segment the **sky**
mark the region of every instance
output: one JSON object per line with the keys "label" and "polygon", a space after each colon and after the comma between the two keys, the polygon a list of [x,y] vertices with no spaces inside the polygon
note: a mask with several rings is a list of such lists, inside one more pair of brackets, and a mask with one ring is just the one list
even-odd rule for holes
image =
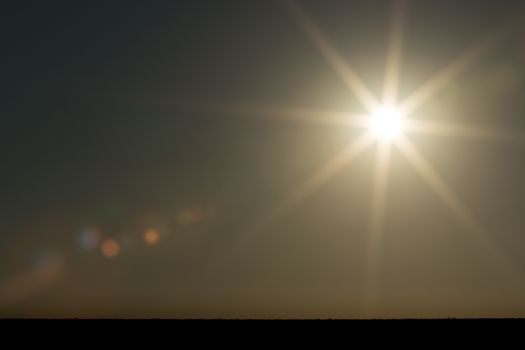
{"label": "sky", "polygon": [[[346,318],[525,317],[525,184],[525,2],[516,0],[316,1],[183,0],[179,1],[32,1],[5,5],[2,14],[2,116],[0,242],[0,317],[235,318]],[[352,75],[358,76],[373,97],[382,98],[391,49],[398,38],[397,102],[409,100],[426,86],[435,90],[418,104],[409,118],[469,126],[459,133],[406,133],[412,148],[392,147],[386,176],[381,177],[376,155],[379,140],[329,173],[323,181],[315,181],[364,131],[330,119],[346,114],[371,116]]]}

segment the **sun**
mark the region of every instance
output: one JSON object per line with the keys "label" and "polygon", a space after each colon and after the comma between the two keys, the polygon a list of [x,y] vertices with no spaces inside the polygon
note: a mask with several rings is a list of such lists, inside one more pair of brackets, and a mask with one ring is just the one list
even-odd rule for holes
{"label": "sun", "polygon": [[399,137],[403,132],[404,125],[404,121],[399,111],[395,107],[391,106],[382,106],[375,111],[371,116],[370,124],[369,127],[372,132],[379,141],[391,141]]}
{"label": "sun", "polygon": [[284,0],[290,13],[315,47],[347,87],[361,106],[359,112],[319,110],[290,107],[273,107],[236,104],[230,106],[221,104],[217,106],[220,112],[244,115],[248,112],[261,117],[278,118],[355,128],[365,131],[350,142],[303,181],[299,183],[263,218],[254,231],[259,233],[300,204],[368,149],[374,146],[376,152],[375,169],[371,178],[372,190],[369,220],[369,239],[367,257],[367,296],[374,300],[380,278],[380,266],[379,262],[382,245],[382,234],[387,229],[385,217],[388,204],[389,180],[393,151],[404,157],[429,188],[464,228],[506,271],[514,271],[513,262],[509,260],[504,250],[491,238],[491,234],[465,204],[413,142],[409,136],[413,134],[452,137],[468,140],[492,140],[525,142],[525,133],[489,126],[452,121],[429,120],[420,116],[416,111],[430,101],[455,78],[508,34],[505,30],[499,36],[490,35],[459,56],[406,97],[399,99],[404,13],[405,0],[395,1],[385,63],[385,73],[382,96],[376,96],[360,78],[358,73],[335,48],[313,20],[295,0]]}

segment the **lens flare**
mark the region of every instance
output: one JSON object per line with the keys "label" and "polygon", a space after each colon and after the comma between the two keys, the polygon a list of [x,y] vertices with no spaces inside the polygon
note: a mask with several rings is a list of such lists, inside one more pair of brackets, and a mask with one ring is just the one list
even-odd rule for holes
{"label": "lens flare", "polygon": [[104,240],[101,246],[101,250],[104,256],[108,258],[113,258],[119,255],[120,251],[120,245],[116,240],[112,239],[108,239]]}

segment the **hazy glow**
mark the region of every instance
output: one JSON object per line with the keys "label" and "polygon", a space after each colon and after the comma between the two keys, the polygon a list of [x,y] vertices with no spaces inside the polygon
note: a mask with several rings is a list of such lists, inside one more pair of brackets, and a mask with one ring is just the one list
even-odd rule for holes
{"label": "hazy glow", "polygon": [[185,209],[179,212],[178,212],[176,217],[179,224],[186,226],[194,224],[202,220],[203,218],[203,214],[201,210],[197,208],[193,209]]}
{"label": "hazy glow", "polygon": [[373,133],[379,140],[383,141],[388,140],[392,140],[400,136],[403,130],[403,119],[401,115],[395,107],[383,106],[375,112],[372,116],[370,127]]}

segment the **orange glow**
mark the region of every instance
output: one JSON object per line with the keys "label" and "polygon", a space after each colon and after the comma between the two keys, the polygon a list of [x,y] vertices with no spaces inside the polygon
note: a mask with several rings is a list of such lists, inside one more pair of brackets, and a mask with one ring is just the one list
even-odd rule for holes
{"label": "orange glow", "polygon": [[147,244],[152,246],[157,244],[158,243],[160,239],[160,235],[158,231],[156,229],[150,228],[151,229],[147,229],[144,233],[144,240]]}
{"label": "orange glow", "polygon": [[18,274],[0,283],[0,309],[6,308],[23,302],[35,295],[52,287],[59,281],[66,271],[66,267],[62,258],[57,256],[46,257],[45,261],[40,261],[38,265],[26,271],[22,271]]}
{"label": "orange glow", "polygon": [[117,256],[120,252],[120,246],[118,242],[116,240],[112,239],[107,239],[103,241],[101,248],[103,255],[107,257],[108,258],[113,258]]}

